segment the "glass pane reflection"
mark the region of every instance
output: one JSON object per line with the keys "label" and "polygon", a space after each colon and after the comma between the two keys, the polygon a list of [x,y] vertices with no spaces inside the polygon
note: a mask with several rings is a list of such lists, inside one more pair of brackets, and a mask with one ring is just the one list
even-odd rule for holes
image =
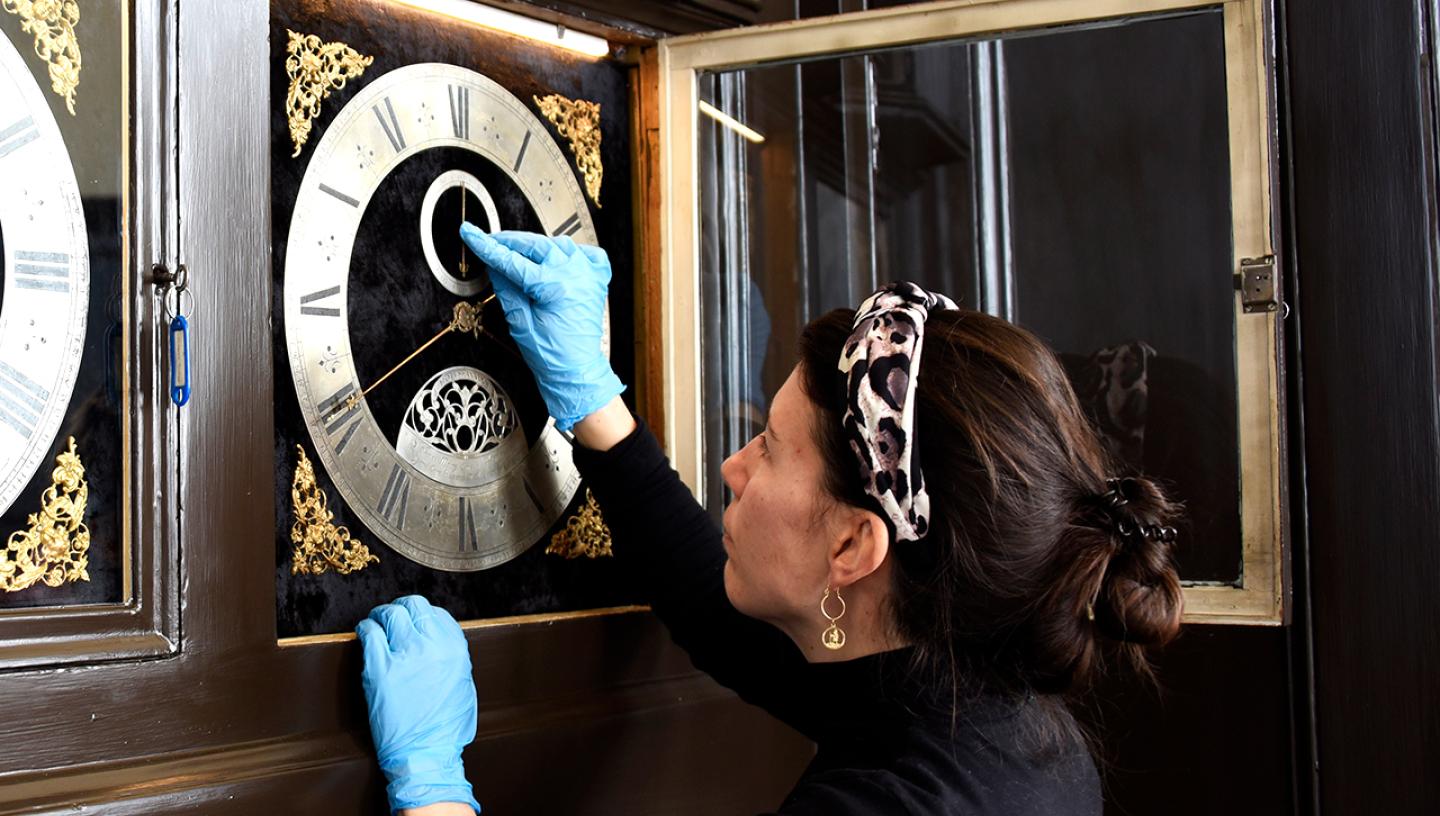
{"label": "glass pane reflection", "polygon": [[[100,0],[82,5],[81,21],[73,27],[82,62],[71,113],[65,98],[52,89],[49,63],[37,55],[35,29],[25,30],[23,15],[42,10],[21,6],[0,13],[0,49],[10,50],[17,83],[34,82],[38,109],[26,109],[28,118],[53,117],[65,146],[53,155],[68,155],[70,167],[50,166],[45,179],[73,172],[88,242],[88,299],[78,307],[86,315],[77,372],[57,431],[33,473],[7,506],[0,505],[0,538],[27,529],[46,501],[43,493],[53,485],[56,459],[73,436],[84,471],[86,490],[83,522],[89,536],[87,578],[50,587],[43,583],[0,594],[0,609],[123,602],[126,598],[123,421],[126,414],[124,360],[124,243],[127,152],[129,148],[126,98],[130,56],[127,34],[131,3]],[[17,337],[20,347],[8,347],[6,360],[20,367],[26,345],[62,342],[67,318],[41,312],[22,313],[20,290],[35,287],[22,282],[29,261],[44,255],[47,265],[79,290],[83,269],[71,248],[45,247],[37,254],[25,227],[42,207],[57,206],[0,169],[0,201],[8,202],[0,229],[0,257],[4,257],[5,299],[0,301],[0,331],[9,343]],[[10,111],[0,110],[0,132],[11,123]]]}
{"label": "glass pane reflection", "polygon": [[701,97],[765,136],[757,145],[705,116],[700,119],[702,297],[707,505],[718,515],[726,499],[719,463],[760,429],[768,401],[793,368],[795,339],[804,323],[832,308],[853,306],[880,281],[909,279],[952,295],[964,305],[1003,315],[1041,334],[1062,356],[1080,395],[1117,457],[1165,482],[1188,509],[1179,552],[1182,576],[1191,581],[1235,582],[1241,562],[1227,123],[1222,15],[1211,10],[1109,25],[1068,28],[994,41],[949,43],[701,75]]}

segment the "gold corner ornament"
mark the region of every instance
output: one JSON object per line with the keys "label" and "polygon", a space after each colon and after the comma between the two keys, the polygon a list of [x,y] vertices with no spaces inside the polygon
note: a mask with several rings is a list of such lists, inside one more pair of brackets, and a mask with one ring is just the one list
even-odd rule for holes
{"label": "gold corner ornament", "polygon": [[288,37],[286,69],[290,82],[287,99],[288,121],[291,136],[295,147],[292,158],[298,157],[309,136],[314,118],[318,116],[324,99],[332,92],[343,88],[347,81],[360,76],[373,61],[374,57],[362,55],[343,42],[323,42],[317,35],[306,35],[287,28]]}
{"label": "gold corner ornament", "polygon": [[584,178],[587,194],[598,209],[601,205],[599,200],[603,174],[603,168],[600,150],[602,133],[600,126],[600,103],[583,100],[571,100],[556,93],[542,97],[538,96],[533,97],[542,114],[548,119],[562,137],[568,139],[578,167]]}
{"label": "gold corner ornament", "polygon": [[292,508],[296,519],[291,528],[291,540],[295,546],[292,559],[292,574],[319,575],[332,569],[344,575],[363,569],[371,563],[378,563],[379,559],[361,542],[352,538],[347,528],[333,524],[333,513],[328,510],[327,498],[317,484],[313,467],[303,447],[297,444],[298,460],[292,482]]}
{"label": "gold corner ornament", "polygon": [[0,0],[0,8],[21,18],[21,31],[34,36],[34,49],[37,56],[48,64],[48,70],[52,91],[65,100],[70,115],[75,116],[75,95],[79,85],[82,62],[81,52],[74,28],[80,16],[78,3],[74,0]]}
{"label": "gold corner ornament", "polygon": [[68,437],[68,449],[56,456],[56,466],[52,473],[52,486],[43,491],[41,511],[28,515],[28,528],[10,534],[6,548],[0,555],[0,588],[7,592],[20,591],[42,582],[53,588],[68,582],[90,580],[87,569],[90,532],[83,522],[88,500],[88,487],[83,464],[77,452],[74,437]]}
{"label": "gold corner ornament", "polygon": [[582,557],[588,558],[608,557],[613,555],[611,533],[604,521],[598,504],[591,491],[587,488],[585,504],[568,519],[565,527],[553,535],[545,553],[571,559]]}

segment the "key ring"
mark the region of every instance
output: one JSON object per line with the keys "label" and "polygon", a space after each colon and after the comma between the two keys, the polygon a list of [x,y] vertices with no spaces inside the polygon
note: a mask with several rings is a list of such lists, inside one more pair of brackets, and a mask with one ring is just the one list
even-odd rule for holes
{"label": "key ring", "polygon": [[[185,277],[177,277],[177,283],[166,288],[162,296],[164,318],[168,322],[177,317],[182,317],[186,315],[193,315],[195,307],[194,295],[183,283]],[[184,298],[189,295],[189,310],[184,309]],[[176,308],[172,308],[172,293],[174,297],[173,302]],[[183,275],[184,267],[180,267]]]}

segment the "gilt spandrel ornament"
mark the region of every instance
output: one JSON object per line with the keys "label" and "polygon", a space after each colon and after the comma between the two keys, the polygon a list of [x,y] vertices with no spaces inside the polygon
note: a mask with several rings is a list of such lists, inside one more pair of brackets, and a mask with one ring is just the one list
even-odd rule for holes
{"label": "gilt spandrel ornament", "polygon": [[347,528],[333,524],[333,513],[328,508],[327,498],[316,482],[313,467],[303,447],[297,445],[298,460],[292,483],[292,507],[295,519],[291,532],[291,540],[295,547],[292,558],[291,574],[318,575],[333,570],[344,575],[363,569],[371,563],[378,563],[379,559],[361,542],[352,538]]}
{"label": "gilt spandrel ornament", "polygon": [[298,157],[311,132],[313,120],[318,116],[323,102],[332,92],[343,88],[348,80],[359,77],[373,61],[373,57],[362,55],[343,42],[324,42],[316,35],[306,35],[287,29],[288,36],[286,69],[290,82],[287,98],[288,124],[294,148],[292,157]]}
{"label": "gilt spandrel ornament", "polygon": [[587,194],[596,207],[600,207],[600,195],[603,176],[603,167],[600,150],[602,133],[600,126],[600,104],[584,100],[571,100],[556,93],[542,97],[533,97],[541,112],[555,127],[560,136],[568,139],[578,167],[584,179]]}
{"label": "gilt spandrel ornament", "polygon": [[68,113],[75,115],[75,96],[79,85],[82,62],[81,52],[74,28],[80,17],[78,3],[73,0],[0,0],[0,8],[20,18],[22,31],[33,36],[35,54],[47,63],[52,91],[65,100]]}
{"label": "gilt spandrel ornament", "polygon": [[570,559],[582,557],[592,558],[613,556],[611,532],[601,516],[600,508],[591,491],[586,489],[586,502],[576,513],[568,519],[565,527],[553,535],[545,553]]}
{"label": "gilt spandrel ornament", "polygon": [[90,533],[84,522],[88,493],[84,466],[77,452],[75,438],[69,437],[67,450],[56,457],[56,467],[52,472],[52,486],[43,491],[41,512],[29,514],[27,528],[11,534],[4,551],[0,553],[0,589],[6,592],[16,592],[41,583],[53,588],[69,582],[90,580],[87,569]]}

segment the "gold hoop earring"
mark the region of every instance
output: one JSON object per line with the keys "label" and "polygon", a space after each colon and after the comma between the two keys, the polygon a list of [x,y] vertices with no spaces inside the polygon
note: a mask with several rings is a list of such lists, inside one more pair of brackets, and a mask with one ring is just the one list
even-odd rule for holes
{"label": "gold hoop earring", "polygon": [[[829,627],[822,633],[822,643],[828,649],[833,651],[841,649],[845,645],[846,639],[845,633],[836,623],[846,613],[846,604],[838,589],[833,590],[828,585],[821,600],[820,609],[821,613],[830,623]],[[827,604],[832,596],[832,591],[834,598],[840,602],[840,609],[838,614],[832,616],[828,611]]]}

